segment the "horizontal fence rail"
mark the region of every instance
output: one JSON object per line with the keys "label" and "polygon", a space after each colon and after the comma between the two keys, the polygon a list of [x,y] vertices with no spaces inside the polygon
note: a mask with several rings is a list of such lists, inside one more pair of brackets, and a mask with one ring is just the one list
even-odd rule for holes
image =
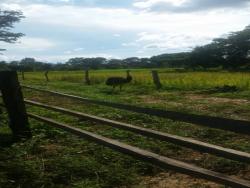
{"label": "horizontal fence rail", "polygon": [[174,144],[186,147],[203,152],[205,152],[230,159],[235,160],[242,162],[245,162],[250,163],[250,154],[243,152],[214,145],[206,143],[192,139],[174,135],[161,132],[149,129],[143,128],[129,124],[116,121],[87,114],[70,110],[60,107],[45,104],[29,100],[24,100],[26,104],[33,105],[31,106],[36,106],[55,111],[70,115],[76,117],[85,119],[97,122],[106,124],[113,127],[118,128],[125,130],[130,131],[146,136],[158,139],[164,141],[170,142]]}
{"label": "horizontal fence rail", "polygon": [[224,130],[231,131],[238,133],[250,135],[250,121],[241,120],[237,120],[224,118],[201,115],[190,114],[179,112],[170,111],[157,109],[140,107],[136,106],[129,105],[102,101],[85,98],[68,94],[42,89],[32,87],[23,85],[22,87],[25,88],[48,93],[59,96],[78,100],[84,102],[92,104],[100,105],[125,110],[133,112],[147,114],[147,115],[151,115],[163,118],[167,118],[176,121],[180,121],[195,124],[212,128],[220,129]]}
{"label": "horizontal fence rail", "polygon": [[[163,169],[167,169],[192,176],[209,180],[226,185],[234,187],[246,187],[250,188],[250,182],[245,180],[240,179],[231,177],[223,174],[212,171],[192,165],[160,155],[125,144],[112,139],[106,138],[102,136],[86,131],[76,128],[70,126],[62,123],[57,122],[53,120],[43,117],[29,113],[28,114],[29,117],[45,123],[72,133],[81,137],[91,140],[95,142],[111,148],[112,149],[128,155],[130,155],[143,161],[148,162],[154,165],[158,166]],[[37,103],[36,107],[37,106],[43,107],[39,103],[32,101],[26,100],[26,103],[32,104],[33,103]],[[94,120],[95,116],[89,116],[90,120]],[[58,107],[58,111],[67,110],[59,107]],[[69,110],[67,113],[73,115],[71,114],[75,112]],[[107,119],[100,118],[100,122]],[[4,106],[2,103],[0,106]],[[115,124],[120,122],[114,122]],[[82,113],[77,112],[81,115]]]}
{"label": "horizontal fence rail", "polygon": [[146,162],[148,162],[159,167],[163,169],[172,170],[181,173],[205,179],[226,185],[233,187],[242,188],[250,188],[250,182],[248,181],[232,177],[219,173],[202,168],[179,161],[144,150],[114,140],[86,131],[61,123],[55,121],[47,118],[32,114],[28,113],[29,117],[39,121],[53,126],[54,127],[59,128],[76,135],[82,138],[88,139],[122,153],[132,156]]}

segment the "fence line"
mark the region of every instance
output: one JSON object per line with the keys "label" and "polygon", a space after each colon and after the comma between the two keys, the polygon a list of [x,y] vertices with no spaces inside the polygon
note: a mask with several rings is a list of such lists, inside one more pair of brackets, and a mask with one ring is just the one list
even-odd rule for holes
{"label": "fence line", "polygon": [[160,155],[125,144],[112,139],[107,138],[93,133],[76,128],[70,126],[62,123],[57,122],[53,120],[29,113],[29,117],[37,120],[51,125],[57,128],[59,128],[72,133],[82,138],[88,139],[122,153],[135,157],[143,161],[148,162],[159,167],[163,169],[172,170],[181,173],[209,180],[226,185],[234,187],[243,188],[250,188],[250,182],[248,181],[232,177],[219,173],[192,165]]}
{"label": "fence line", "polygon": [[25,100],[25,103],[34,106],[36,106],[55,111],[70,115],[75,117],[82,118],[93,121],[106,124],[113,127],[118,128],[125,130],[134,132],[140,134],[144,136],[148,136],[154,138],[164,141],[170,142],[174,144],[186,147],[203,152],[207,152],[208,153],[213,154],[230,159],[235,160],[242,162],[245,162],[250,163],[250,154],[243,152],[214,145],[212,144],[205,143],[194,139],[182,137],[153,130],[149,129],[143,128],[129,124],[116,121],[87,114],[66,109],[61,107],[50,105],[45,104],[29,100]]}
{"label": "fence line", "polygon": [[[1,72],[0,77],[0,88],[5,105],[0,104],[1,106],[5,106],[10,118],[11,124],[16,126],[12,127],[14,135],[21,136],[24,132],[27,137],[31,136],[29,128],[27,115],[31,118],[40,121],[76,135],[82,138],[88,139],[117,151],[134,157],[143,161],[148,162],[163,169],[171,170],[196,177],[205,179],[233,187],[246,188],[246,187],[250,188],[250,182],[245,180],[233,177],[189,164],[173,159],[145,150],[99,135],[55,121],[51,119],[40,116],[30,113],[26,113],[26,111],[22,94],[17,78],[17,74],[14,72]],[[245,162],[249,162],[250,154],[205,143],[191,139],[176,136],[148,129],[137,127],[133,125],[123,123],[78,112],[54,106],[44,104],[28,100],[25,100],[26,103],[65,113],[74,116],[88,119],[99,122],[105,123],[114,127],[118,127],[123,129],[128,130],[144,135],[176,143],[179,142],[180,145],[193,148],[197,147],[225,157],[230,157],[239,160],[244,160]],[[249,122],[247,121],[236,120],[206,116],[180,113],[176,112],[145,108],[122,104],[93,100],[71,95],[63,94],[62,93],[39,89],[28,86],[23,86],[27,88],[50,93],[65,97],[76,99],[86,102],[135,112],[167,118],[175,120],[195,123],[199,122],[202,125],[209,126],[204,121],[209,119],[213,123],[229,123],[221,127],[218,125],[212,127],[219,128],[226,130],[232,130],[238,132],[249,131]],[[236,125],[232,126],[234,122]],[[224,127],[229,126],[229,128]]]}
{"label": "fence line", "polygon": [[65,97],[77,100],[87,103],[105,106],[133,112],[139,113],[156,116],[158,117],[170,119],[176,121],[181,121],[183,122],[195,124],[212,128],[220,129],[224,130],[231,131],[238,133],[250,135],[250,123],[249,121],[241,120],[237,120],[218,117],[209,116],[203,115],[189,114],[180,112],[170,111],[158,109],[148,108],[116,103],[112,102],[101,101],[92,99],[85,98],[73,95],[57,92],[43,89],[35,88],[30,86],[22,85],[23,88],[25,88],[42,92],[48,93],[59,96],[64,97]]}
{"label": "fence line", "polygon": [[[226,185],[234,187],[242,187],[246,188],[246,187],[250,188],[250,182],[248,181],[232,177],[216,172],[185,163],[180,161],[163,156],[159,155],[155,153],[125,144],[112,139],[107,138],[93,133],[76,128],[70,126],[62,123],[57,122],[51,119],[50,119],[29,113],[28,114],[29,117],[48,124],[74,134],[82,138],[82,137],[111,148],[112,149],[128,155],[130,155],[143,161],[148,162],[159,167],[163,169],[173,170],[177,172],[209,180]],[[26,100],[26,103],[35,104],[41,107],[46,105],[32,101]],[[101,122],[107,121],[103,117],[96,120]],[[109,123],[114,125],[120,123],[109,120]],[[66,109],[61,108],[57,107],[59,111],[65,111]],[[68,114],[73,113],[75,112],[68,110]],[[78,117],[83,114],[78,112]],[[47,107],[53,108],[55,107],[47,105]],[[91,117],[88,117],[93,119],[96,117],[95,116]],[[132,128],[137,128],[139,127],[132,126]]]}

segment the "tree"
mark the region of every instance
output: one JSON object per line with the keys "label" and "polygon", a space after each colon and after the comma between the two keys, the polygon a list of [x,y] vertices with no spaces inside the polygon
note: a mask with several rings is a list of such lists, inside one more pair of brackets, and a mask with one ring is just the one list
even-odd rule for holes
{"label": "tree", "polygon": [[231,33],[227,39],[220,42],[223,44],[225,53],[224,56],[226,60],[226,62],[225,66],[228,67],[233,68],[238,67],[244,65],[249,61],[250,45],[250,26],[247,26],[244,30],[237,32],[235,32]]}
{"label": "tree", "polygon": [[[22,13],[18,11],[6,11],[0,10],[0,41],[9,43],[13,43],[17,41],[19,38],[23,36],[23,34],[21,33],[15,33],[11,32],[11,30],[14,26],[14,23],[18,22],[24,17]],[[0,51],[4,51],[6,49],[0,49]]]}
{"label": "tree", "polygon": [[8,69],[7,65],[5,61],[0,61],[0,71],[4,70],[8,70]]}
{"label": "tree", "polygon": [[19,70],[22,71],[35,71],[38,67],[37,63],[36,65],[36,60],[33,58],[26,58],[22,59],[19,63]]}
{"label": "tree", "polygon": [[209,68],[223,66],[225,63],[225,59],[223,55],[223,49],[220,45],[215,43],[210,43],[212,44],[204,45],[206,46],[197,47],[193,50],[190,57],[190,61],[189,66],[190,66],[194,69],[196,69],[200,67],[205,68]]}
{"label": "tree", "polygon": [[104,58],[100,57],[93,58],[89,58],[77,57],[78,58],[73,58],[69,59],[66,63],[66,66],[70,68],[70,70],[74,70],[89,69],[96,69],[103,68],[103,65],[108,61]]}
{"label": "tree", "polygon": [[226,69],[234,69],[243,67],[249,64],[250,58],[250,26],[247,26],[244,30],[236,32],[230,33],[227,37],[214,39],[211,43],[203,46],[197,47],[193,50],[191,54],[189,59],[191,63],[190,66],[195,67],[200,66],[205,68],[214,67],[218,67],[220,66]]}

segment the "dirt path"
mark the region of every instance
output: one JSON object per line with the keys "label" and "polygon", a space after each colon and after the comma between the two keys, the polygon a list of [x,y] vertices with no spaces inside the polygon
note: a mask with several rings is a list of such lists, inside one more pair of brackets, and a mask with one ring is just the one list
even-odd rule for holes
{"label": "dirt path", "polygon": [[185,96],[187,97],[185,98],[188,98],[190,100],[204,100],[204,99],[210,102],[215,103],[229,103],[239,105],[245,104],[249,104],[250,106],[250,101],[246,99],[235,99],[219,97],[212,97],[204,95],[200,95],[190,94]]}
{"label": "dirt path", "polygon": [[154,177],[145,177],[139,186],[133,187],[136,188],[182,188],[223,188],[224,186],[216,184],[216,183],[205,181],[207,180],[197,179],[193,178],[189,176],[175,173],[161,173]]}

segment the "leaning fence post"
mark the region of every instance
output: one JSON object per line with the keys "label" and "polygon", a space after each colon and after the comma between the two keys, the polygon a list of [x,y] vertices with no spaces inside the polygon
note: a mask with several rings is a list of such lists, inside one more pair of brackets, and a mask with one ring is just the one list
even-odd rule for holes
{"label": "leaning fence post", "polygon": [[158,76],[158,71],[154,70],[153,69],[152,74],[153,81],[157,89],[159,89],[163,86],[162,85],[160,81],[159,74]]}
{"label": "leaning fence post", "polygon": [[49,78],[48,75],[49,71],[46,71],[44,75],[45,75],[46,81],[49,82]]}
{"label": "leaning fence post", "polygon": [[18,77],[16,72],[14,71],[2,71],[4,72],[0,72],[0,89],[2,93],[3,101],[7,110],[9,119],[10,121],[9,125],[13,133],[13,138],[17,140],[23,138],[27,138],[31,137],[31,132],[29,127],[28,118],[23,98],[23,96],[20,85],[18,81]]}
{"label": "leaning fence post", "polygon": [[85,70],[85,83],[88,85],[90,85],[89,70]]}

